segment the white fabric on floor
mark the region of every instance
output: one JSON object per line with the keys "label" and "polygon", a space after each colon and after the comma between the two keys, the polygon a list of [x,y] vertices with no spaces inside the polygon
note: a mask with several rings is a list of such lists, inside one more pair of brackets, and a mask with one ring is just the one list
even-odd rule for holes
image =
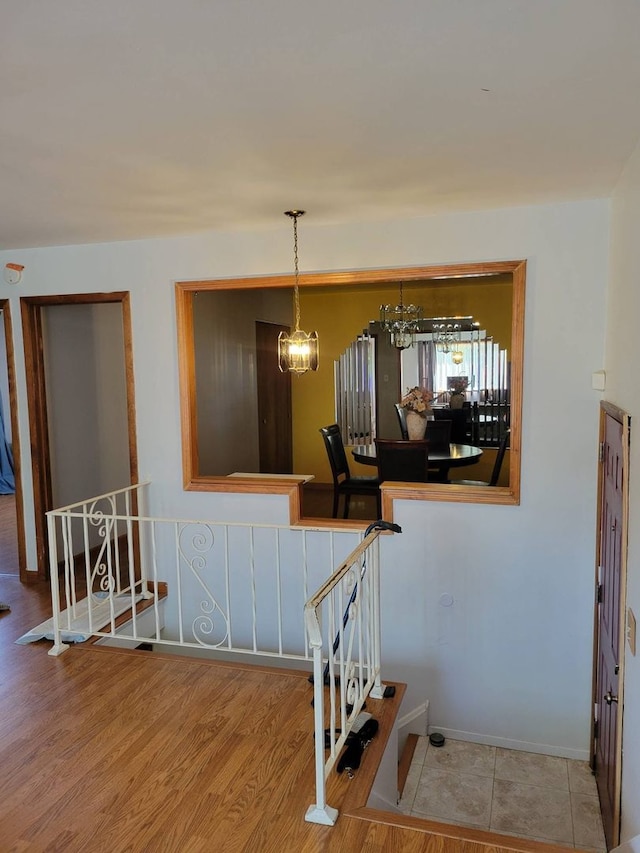
{"label": "white fabric on floor", "polygon": [[[89,626],[89,615],[87,598],[77,602],[75,610],[75,617],[69,620],[68,611],[63,611],[60,615],[61,637],[63,643],[73,643],[84,642],[92,636]],[[50,618],[29,631],[16,640],[16,644],[26,644],[43,639],[54,640],[53,618]],[[92,621],[93,631],[99,631],[111,622],[112,614],[109,599],[92,603]],[[113,619],[131,608],[131,597],[128,593],[118,596],[114,596]],[[135,598],[136,603],[142,599],[142,595],[138,594]]]}

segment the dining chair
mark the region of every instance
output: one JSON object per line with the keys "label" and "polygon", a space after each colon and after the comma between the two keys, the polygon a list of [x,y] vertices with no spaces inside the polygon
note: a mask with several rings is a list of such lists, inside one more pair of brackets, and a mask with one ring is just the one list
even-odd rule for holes
{"label": "dining chair", "polygon": [[377,517],[381,518],[381,500],[379,487],[380,481],[378,477],[366,476],[352,476],[350,470],[339,425],[334,424],[320,429],[326,448],[332,474],[334,487],[332,517],[337,519],[340,495],[344,496],[344,506],[343,517],[348,519],[350,503],[350,496],[355,495],[370,495],[376,498]]}
{"label": "dining chair", "polygon": [[451,441],[452,423],[454,422],[450,419],[440,419],[436,420],[428,420],[426,426],[426,433],[425,437],[430,443],[432,450],[449,450],[449,445]]}
{"label": "dining chair", "polygon": [[471,408],[468,402],[461,409],[439,408],[433,408],[434,420],[451,420],[450,442],[464,444],[468,444],[471,432],[470,421],[470,416]]}
{"label": "dining chair", "polygon": [[406,415],[406,409],[398,403],[394,404],[398,418],[401,434],[402,440],[409,440],[408,430],[407,426]]}
{"label": "dining chair", "polygon": [[495,487],[498,483],[500,473],[509,442],[510,434],[510,430],[508,427],[504,433],[500,442],[496,456],[490,479],[489,481],[470,480],[466,479],[462,480],[451,480],[450,483],[454,485],[476,486]]}
{"label": "dining chair", "polygon": [[379,481],[422,482],[428,482],[428,456],[430,443],[427,439],[410,441],[404,440],[376,439],[375,442]]}

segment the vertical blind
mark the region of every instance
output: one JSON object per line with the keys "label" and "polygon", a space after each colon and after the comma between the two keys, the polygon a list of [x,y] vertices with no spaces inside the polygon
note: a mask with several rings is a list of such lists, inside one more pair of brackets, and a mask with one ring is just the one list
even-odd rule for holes
{"label": "vertical blind", "polygon": [[375,414],[374,410],[375,390],[375,339],[365,333],[356,339],[334,363],[334,377],[336,421],[340,427],[344,442],[351,445],[366,444],[375,438]]}
{"label": "vertical blind", "polygon": [[469,381],[467,399],[499,399],[504,402],[508,401],[509,378],[508,374],[507,351],[484,332],[474,333],[474,339],[455,343],[455,349],[463,354],[463,361],[457,365],[452,362],[451,352],[440,352],[432,340],[418,340],[418,362],[419,384],[439,395],[449,390],[449,379],[459,375],[467,377]]}

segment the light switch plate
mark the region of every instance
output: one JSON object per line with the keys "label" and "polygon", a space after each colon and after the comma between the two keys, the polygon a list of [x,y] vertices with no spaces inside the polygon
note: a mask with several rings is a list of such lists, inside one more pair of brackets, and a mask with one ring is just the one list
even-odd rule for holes
{"label": "light switch plate", "polygon": [[631,608],[627,608],[627,629],[626,634],[630,649],[632,655],[636,656],[636,618]]}
{"label": "light switch plate", "polygon": [[592,389],[599,391],[604,391],[606,386],[606,375],[604,370],[592,372]]}

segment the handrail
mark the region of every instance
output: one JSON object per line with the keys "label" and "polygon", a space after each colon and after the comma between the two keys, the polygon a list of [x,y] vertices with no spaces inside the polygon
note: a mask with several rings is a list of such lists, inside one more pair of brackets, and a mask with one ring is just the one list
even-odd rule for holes
{"label": "handrail", "polygon": [[[379,570],[379,536],[382,530],[401,532],[399,525],[379,521],[369,527],[362,541],[332,575],[305,604],[305,621],[309,644],[313,651],[314,716],[316,800],[307,810],[304,820],[325,825],[334,825],[339,811],[326,803],[326,781],[368,696],[379,699],[384,696],[381,673]],[[329,725],[326,729],[325,709],[327,694]],[[329,756],[325,760],[325,748],[329,748]]]}
{"label": "handrail", "polygon": [[[129,487],[47,512],[53,613],[53,647],[48,654],[59,655],[73,642],[93,637],[109,641],[203,649],[224,660],[232,653],[297,661],[306,671],[313,660],[316,798],[305,819],[329,825],[334,823],[338,812],[326,804],[326,781],[367,697],[383,698],[380,670],[379,534],[383,530],[399,532],[399,526],[383,521],[373,523],[366,531],[239,522],[229,523],[152,517],[131,512],[146,504],[147,483]],[[169,596],[161,604],[158,589],[168,589]],[[349,556],[331,573],[335,564],[350,550]],[[324,755],[327,722],[328,760]],[[152,599],[145,608],[139,602],[144,598]],[[309,590],[319,583],[317,591],[309,597]]]}
{"label": "handrail", "polygon": [[[118,636],[134,645],[141,642],[206,650],[213,655],[243,654],[302,661],[309,666],[312,657],[307,643],[303,607],[311,589],[330,574],[339,559],[361,541],[363,532],[342,528],[238,522],[227,523],[180,518],[159,518],[145,512],[149,484],[145,482],[47,512],[49,543],[54,645],[49,654],[58,655],[68,648],[67,643],[93,637],[106,640]],[[140,598],[154,599],[152,608],[139,626],[138,605]],[[168,587],[168,599],[162,606],[155,598],[159,583]],[[131,614],[124,628],[122,611]]]}

